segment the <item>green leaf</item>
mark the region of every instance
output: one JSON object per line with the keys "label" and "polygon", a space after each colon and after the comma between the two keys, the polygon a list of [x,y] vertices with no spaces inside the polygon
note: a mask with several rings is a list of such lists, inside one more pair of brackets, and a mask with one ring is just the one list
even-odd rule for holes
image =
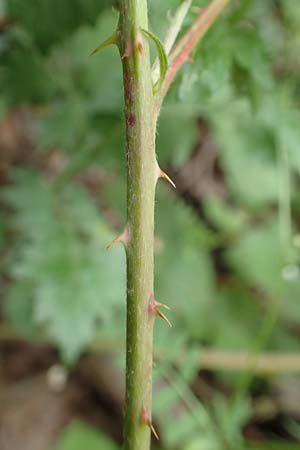
{"label": "green leaf", "polygon": [[271,72],[268,65],[266,52],[264,51],[261,39],[257,33],[251,30],[245,29],[239,32],[234,51],[236,60],[240,66],[250,72],[256,82],[264,88],[272,88],[272,79]]}
{"label": "green leaf", "polygon": [[[156,291],[158,300],[163,302],[172,308],[168,317],[176,327],[188,330],[189,335],[199,338],[205,336],[209,327],[209,321],[199,322],[199,317],[208,317],[211,301],[214,295],[214,273],[208,249],[214,244],[214,237],[204,225],[196,219],[193,212],[175,197],[166,187],[161,186],[158,190],[158,201],[161,207],[157,213],[158,222],[157,227],[158,253],[156,257]],[[167,342],[165,334],[161,337],[166,327],[159,327],[157,332],[158,340],[163,346]]]}
{"label": "green leaf", "polygon": [[[114,320],[114,314],[123,310],[124,286],[124,260],[122,248],[117,247],[108,253],[104,248],[113,236],[87,194],[78,188],[71,185],[59,194],[54,193],[45,182],[30,173],[19,173],[16,179],[16,185],[5,192],[5,199],[15,211],[10,224],[19,232],[19,237],[16,241],[15,251],[11,258],[10,273],[15,282],[9,287],[6,310],[11,320],[19,326],[22,318],[28,322],[28,315],[32,314],[31,323],[42,329],[59,347],[66,361],[71,362],[78,356],[81,351],[95,339],[98,329]],[[22,317],[20,318],[21,311],[11,306],[24,303]]]}
{"label": "green leaf", "polygon": [[[199,443],[199,434],[203,443],[213,440],[215,445],[212,448],[219,450],[219,436],[215,435],[212,419],[207,409],[194,394],[182,376],[181,369],[173,370],[172,363],[168,366],[158,367],[157,370],[161,375],[158,385],[159,390],[153,404],[154,413],[160,420],[163,438],[169,447],[181,446],[188,442],[191,442],[197,438]],[[174,428],[174,421],[176,421],[176,431]],[[210,446],[202,448],[211,448]]]}
{"label": "green leaf", "polygon": [[253,442],[247,441],[246,446],[245,450],[299,450],[299,444],[297,443],[290,443],[285,440],[279,439],[281,440],[266,441],[264,440],[260,442]]}
{"label": "green leaf", "polygon": [[216,395],[214,399],[214,410],[217,421],[217,426],[225,440],[225,442],[231,443],[235,446],[232,448],[243,448],[243,438],[241,430],[244,425],[248,422],[251,417],[251,408],[250,401],[246,398],[243,399],[236,403],[234,409],[231,404],[226,398],[220,395]]}
{"label": "green leaf", "polygon": [[48,50],[52,45],[68,37],[77,28],[82,24],[87,23],[95,23],[98,16],[101,11],[111,5],[111,0],[79,0],[44,0],[26,0],[26,4],[21,0],[6,0],[6,12],[8,16],[14,18],[33,38],[38,47],[44,51]]}
{"label": "green leaf", "polygon": [[5,95],[10,104],[15,103],[19,104],[24,102],[33,103],[40,103],[49,100],[55,92],[56,86],[46,68],[44,59],[38,53],[35,49],[31,49],[21,46],[17,42],[14,47],[3,59],[4,67],[2,84]]}
{"label": "green leaf", "polygon": [[180,128],[178,125],[178,117],[171,117],[173,115],[163,111],[158,125],[157,142],[157,152],[160,165],[171,162],[174,166],[179,167],[185,162],[193,150],[197,139],[198,132],[196,120],[192,120],[189,118],[182,117],[180,120]]}
{"label": "green leaf", "polygon": [[260,208],[264,206],[269,202],[277,202],[278,198],[278,168],[276,143],[274,135],[270,129],[260,122],[254,115],[247,99],[242,100],[231,103],[225,111],[214,117],[217,137],[221,150],[220,155],[220,159],[227,183],[233,196],[241,203],[253,208]]}
{"label": "green leaf", "polygon": [[179,4],[178,0],[172,0],[157,2],[157,0],[149,0],[149,16],[151,20],[151,27],[155,32],[156,34],[160,33],[162,37],[167,32],[167,28],[169,24],[168,21],[168,14],[170,14],[170,10],[175,11]]}
{"label": "green leaf", "polygon": [[54,450],[81,450],[85,448],[89,450],[118,450],[119,447],[109,438],[95,429],[90,426],[79,421],[74,421],[69,425],[60,438],[58,443]]}
{"label": "green leaf", "polygon": [[212,221],[214,225],[218,227],[221,233],[237,234],[246,222],[247,218],[247,214],[241,209],[235,209],[231,207],[224,201],[220,198],[216,196],[207,196],[204,200],[204,207],[208,218]]}
{"label": "green leaf", "polygon": [[281,274],[284,263],[282,250],[280,246],[280,237],[278,227],[276,223],[271,223],[261,227],[253,228],[249,230],[228,250],[227,255],[228,260],[235,270],[249,282],[268,290],[271,293],[276,295],[282,286],[283,280]]}
{"label": "green leaf", "polygon": [[168,67],[168,58],[163,44],[157,36],[149,31],[149,30],[142,29],[141,31],[149,38],[153,41],[156,47],[160,64],[160,75],[159,80],[155,83],[154,88],[154,93],[157,93],[162,85],[164,81]]}
{"label": "green leaf", "polygon": [[[97,42],[105,40],[117,26],[117,15],[109,11],[100,15],[95,26],[83,26],[77,29],[76,31],[64,46],[57,49],[52,55],[49,65],[51,69],[64,75],[67,69],[69,78],[72,82],[71,87],[71,94],[75,91],[90,113],[94,115],[98,113],[115,114],[121,116],[123,101],[122,72],[121,61],[118,53],[115,48],[111,51],[102,52],[101,57],[90,57],[89,52]],[[69,63],[69,67],[65,63],[66,58]]]}

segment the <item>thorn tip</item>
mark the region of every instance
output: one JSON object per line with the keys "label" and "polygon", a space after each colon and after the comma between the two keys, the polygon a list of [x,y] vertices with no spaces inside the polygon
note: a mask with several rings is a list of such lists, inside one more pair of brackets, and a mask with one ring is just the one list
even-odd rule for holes
{"label": "thorn tip", "polygon": [[109,243],[107,244],[106,248],[107,250],[111,248],[114,244],[119,243],[123,243],[126,249],[130,241],[130,235],[128,225],[126,225],[126,226],[120,235],[119,235]]}
{"label": "thorn tip", "polygon": [[157,432],[154,427],[150,418],[149,415],[147,408],[143,405],[142,407],[141,414],[141,421],[147,426],[148,426],[156,438],[158,441],[159,439],[159,437]]}
{"label": "thorn tip", "polygon": [[170,328],[172,328],[172,325],[170,321],[166,316],[166,315],[159,310],[157,308],[157,315],[161,318],[166,321]]}
{"label": "thorn tip", "polygon": [[118,45],[119,41],[117,32],[114,32],[111,36],[104,41],[90,53],[90,56],[92,56],[100,51],[109,45],[116,44],[114,45]]}
{"label": "thorn tip", "polygon": [[170,308],[166,305],[162,303],[156,301],[154,297],[153,292],[150,296],[149,300],[149,304],[148,309],[150,314],[154,316],[158,316],[168,323],[167,324],[172,328],[172,325],[170,321],[163,312],[161,312],[158,308],[158,307],[162,307],[168,310],[170,310]]}
{"label": "thorn tip", "polygon": [[159,168],[159,178],[161,178],[166,179],[176,190],[176,186],[173,180],[163,171]]}

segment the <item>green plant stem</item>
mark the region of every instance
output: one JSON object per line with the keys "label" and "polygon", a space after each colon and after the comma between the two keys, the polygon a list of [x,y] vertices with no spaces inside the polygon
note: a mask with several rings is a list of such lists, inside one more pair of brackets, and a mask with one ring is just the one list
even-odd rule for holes
{"label": "green plant stem", "polygon": [[148,450],[150,446],[150,429],[142,420],[142,410],[146,408],[151,418],[153,316],[149,313],[149,300],[153,292],[153,255],[154,233],[154,200],[158,169],[155,154],[155,122],[153,112],[153,90],[151,76],[150,54],[147,39],[141,32],[142,29],[148,30],[147,0],[123,0],[121,3],[119,28],[120,48],[123,64],[123,69],[125,100],[127,171],[127,241],[126,245],[127,263],[127,330],[125,415],[124,450]]}
{"label": "green plant stem", "polygon": [[[159,92],[153,90],[149,47],[146,35],[159,42],[148,30],[147,0],[120,0],[120,17],[118,29],[108,41],[118,45],[122,57],[125,104],[127,175],[127,224],[125,230],[114,242],[121,241],[125,244],[127,259],[127,323],[126,368],[125,422],[124,431],[124,450],[149,450],[150,446],[152,389],[152,356],[154,316],[157,312],[153,293],[154,251],[154,211],[156,182],[159,177],[163,177],[172,182],[167,175],[160,171],[155,154],[155,139],[156,121],[162,101],[174,76],[198,41],[229,0],[213,0],[205,10],[204,19],[197,19],[195,23],[182,38],[176,48],[169,74],[162,81],[163,85]],[[160,58],[161,67],[164,59]],[[176,38],[173,34],[172,41]],[[186,2],[188,8],[190,2]]]}

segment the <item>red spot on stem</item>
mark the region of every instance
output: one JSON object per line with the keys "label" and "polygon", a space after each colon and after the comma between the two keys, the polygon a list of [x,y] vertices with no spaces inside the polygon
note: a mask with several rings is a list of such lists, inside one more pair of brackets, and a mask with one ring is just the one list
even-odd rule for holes
{"label": "red spot on stem", "polygon": [[124,81],[125,99],[126,105],[130,105],[132,101],[132,78],[126,71],[124,77]]}
{"label": "red spot on stem", "polygon": [[132,52],[131,43],[129,42],[127,42],[125,46],[125,48],[124,52],[122,56],[122,59],[129,58],[131,56]]}
{"label": "red spot on stem", "polygon": [[135,44],[136,48],[140,54],[143,52],[143,38],[140,32],[139,32],[136,37],[136,39]]}
{"label": "red spot on stem", "polygon": [[130,113],[127,118],[127,123],[129,127],[133,127],[134,126],[136,122],[136,118],[134,113]]}

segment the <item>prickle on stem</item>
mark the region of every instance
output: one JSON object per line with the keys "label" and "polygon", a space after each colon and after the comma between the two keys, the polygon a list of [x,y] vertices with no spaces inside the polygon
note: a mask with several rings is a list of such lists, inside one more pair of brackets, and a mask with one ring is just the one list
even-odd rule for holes
{"label": "prickle on stem", "polygon": [[104,41],[90,53],[90,57],[91,56],[99,52],[106,47],[110,45],[119,45],[119,40],[118,33],[116,32],[114,32],[111,36]]}
{"label": "prickle on stem", "polygon": [[158,178],[162,178],[166,180],[176,189],[176,186],[173,180],[158,166]]}
{"label": "prickle on stem", "polygon": [[170,178],[168,174],[161,169],[158,164],[158,162],[156,162],[157,166],[157,181],[160,178],[164,178],[166,180],[172,185],[174,189],[176,189],[176,185],[172,179],[173,178]]}
{"label": "prickle on stem", "polygon": [[141,414],[141,422],[149,427],[156,438],[158,441],[159,439],[159,438],[158,434],[155,429],[150,418],[147,408],[143,405],[142,407]]}
{"label": "prickle on stem", "polygon": [[129,229],[127,224],[126,226],[120,235],[119,235],[108,244],[107,243],[106,249],[110,249],[114,244],[118,243],[122,243],[125,247],[126,248],[128,247],[130,240],[130,234]]}
{"label": "prickle on stem", "polygon": [[164,320],[165,321],[166,321],[169,326],[172,327],[172,325],[171,323],[164,313],[163,313],[157,308],[162,307],[168,310],[170,310],[170,308],[166,305],[162,303],[156,301],[154,297],[153,293],[150,295],[148,307],[149,314],[153,315],[154,316],[158,316]]}

